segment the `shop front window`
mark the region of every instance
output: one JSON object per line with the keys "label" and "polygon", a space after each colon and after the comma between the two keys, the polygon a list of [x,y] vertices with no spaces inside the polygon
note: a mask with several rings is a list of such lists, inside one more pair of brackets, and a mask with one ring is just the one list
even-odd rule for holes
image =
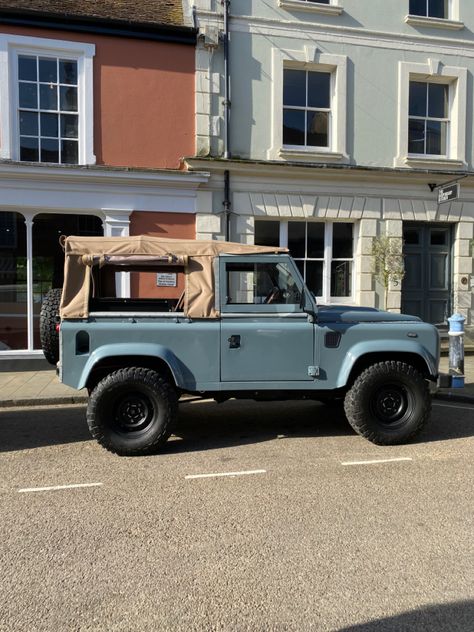
{"label": "shop front window", "polygon": [[354,224],[345,222],[269,221],[258,219],[255,223],[255,244],[262,245],[287,247],[295,261],[304,279],[309,290],[313,292],[316,297],[328,302],[337,302],[351,297],[353,281],[353,256]]}
{"label": "shop front window", "polygon": [[18,350],[27,348],[27,262],[26,229],[24,217],[20,213],[0,212],[0,351]]}
{"label": "shop front window", "polygon": [[44,297],[50,289],[62,287],[64,276],[64,254],[58,239],[63,235],[92,236],[99,236],[103,235],[101,219],[95,216],[64,214],[38,214],[33,221],[33,301],[34,345],[36,349],[41,348],[39,329],[39,319],[41,307]]}

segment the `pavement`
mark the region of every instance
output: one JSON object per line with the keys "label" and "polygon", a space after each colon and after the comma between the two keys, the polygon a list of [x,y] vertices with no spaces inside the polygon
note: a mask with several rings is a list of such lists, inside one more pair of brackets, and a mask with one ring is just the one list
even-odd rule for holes
{"label": "pavement", "polygon": [[[0,372],[0,408],[24,406],[77,404],[86,402],[88,398],[86,389],[78,391],[59,382],[54,369],[43,371]],[[474,353],[465,356],[465,387],[461,389],[439,389],[435,396],[437,399],[474,403]],[[440,372],[448,373],[448,356],[441,356]]]}

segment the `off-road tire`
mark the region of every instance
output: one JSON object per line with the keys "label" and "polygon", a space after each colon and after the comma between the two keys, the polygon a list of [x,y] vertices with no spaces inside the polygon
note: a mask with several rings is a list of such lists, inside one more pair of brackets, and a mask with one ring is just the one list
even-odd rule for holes
{"label": "off-road tire", "polygon": [[135,456],[155,453],[166,441],[172,432],[172,426],[177,416],[178,398],[175,388],[154,370],[138,367],[122,368],[109,374],[96,385],[90,396],[87,411],[87,422],[93,438],[109,451],[122,456]]}
{"label": "off-road tire", "polygon": [[385,361],[370,366],[359,375],[345,396],[344,409],[349,423],[358,434],[378,445],[394,445],[408,442],[419,434],[430,418],[431,408],[431,399],[427,383],[421,373],[410,365],[399,361]]}
{"label": "off-road tire", "polygon": [[59,359],[59,334],[57,330],[57,326],[60,322],[59,310],[62,292],[62,288],[55,288],[48,291],[43,301],[40,313],[40,334],[41,346],[45,357],[49,364],[56,365]]}

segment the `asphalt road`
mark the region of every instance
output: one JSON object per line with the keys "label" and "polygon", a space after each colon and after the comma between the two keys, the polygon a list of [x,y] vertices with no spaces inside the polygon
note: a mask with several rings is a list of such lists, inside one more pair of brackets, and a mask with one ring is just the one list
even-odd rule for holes
{"label": "asphalt road", "polygon": [[[258,404],[248,402],[182,404],[178,431],[161,455],[139,458],[121,458],[108,453],[89,438],[82,407],[3,410],[0,414],[0,631],[154,631],[159,630],[302,631],[307,630],[402,631],[474,631],[474,517],[473,490],[474,406],[435,403],[432,422],[417,443],[393,448],[376,447],[354,434],[342,418],[325,406],[310,402]],[[67,485],[91,485],[41,491],[36,488]],[[192,477],[237,472],[234,476]]]}

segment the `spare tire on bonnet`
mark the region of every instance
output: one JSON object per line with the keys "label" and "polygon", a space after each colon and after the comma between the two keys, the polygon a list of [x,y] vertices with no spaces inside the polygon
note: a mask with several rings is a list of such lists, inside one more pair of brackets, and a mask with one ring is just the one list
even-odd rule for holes
{"label": "spare tire on bonnet", "polygon": [[43,302],[40,314],[40,335],[42,350],[47,361],[55,366],[59,359],[59,334],[57,327],[60,322],[59,310],[62,292],[62,288],[55,288],[48,291]]}

